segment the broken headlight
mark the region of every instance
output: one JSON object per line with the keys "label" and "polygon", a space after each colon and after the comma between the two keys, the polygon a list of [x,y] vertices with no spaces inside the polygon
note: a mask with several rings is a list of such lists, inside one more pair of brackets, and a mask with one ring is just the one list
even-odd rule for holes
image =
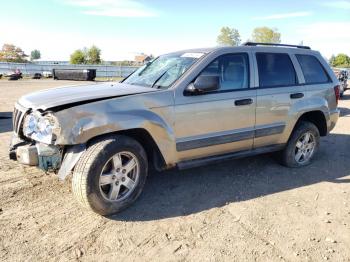
{"label": "broken headlight", "polygon": [[56,139],[56,135],[59,131],[59,127],[57,119],[50,113],[43,115],[39,112],[34,112],[25,117],[23,128],[23,134],[27,137],[40,142],[47,144],[52,144]]}

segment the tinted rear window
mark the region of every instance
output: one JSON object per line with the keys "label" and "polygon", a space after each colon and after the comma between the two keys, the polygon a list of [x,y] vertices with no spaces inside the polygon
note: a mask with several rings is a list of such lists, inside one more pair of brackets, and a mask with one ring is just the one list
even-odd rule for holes
{"label": "tinted rear window", "polygon": [[331,80],[330,79],[324,68],[316,57],[311,55],[296,55],[297,58],[302,69],[306,84],[327,83]]}
{"label": "tinted rear window", "polygon": [[292,62],[288,54],[280,53],[257,53],[256,55],[258,67],[259,77],[259,87],[268,87],[289,86],[297,84],[296,75]]}

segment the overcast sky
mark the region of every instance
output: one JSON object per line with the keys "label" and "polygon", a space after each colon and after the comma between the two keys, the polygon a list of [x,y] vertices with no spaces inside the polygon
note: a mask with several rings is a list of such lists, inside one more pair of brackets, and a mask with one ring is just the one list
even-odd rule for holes
{"label": "overcast sky", "polygon": [[68,60],[71,53],[76,49],[95,44],[102,50],[102,59],[107,60],[116,60],[133,58],[135,54],[142,52],[157,55],[168,52],[188,48],[216,46],[216,38],[222,25],[238,28],[243,41],[249,39],[254,28],[260,26],[276,27],[281,34],[283,43],[298,44],[302,41],[329,58],[331,54],[344,53],[350,55],[350,0],[292,0],[239,1],[233,0],[198,1],[180,0],[172,1],[156,0],[152,1],[138,0],[34,0],[18,1],[0,0],[1,6],[0,25],[1,23],[0,44],[12,43],[24,49],[28,55],[32,49],[39,49],[42,54],[42,60]]}

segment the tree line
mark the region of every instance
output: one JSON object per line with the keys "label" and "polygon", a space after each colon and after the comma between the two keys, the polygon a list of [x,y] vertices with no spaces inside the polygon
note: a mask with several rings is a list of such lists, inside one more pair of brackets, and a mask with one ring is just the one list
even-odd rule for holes
{"label": "tree line", "polygon": [[[31,51],[30,56],[26,54],[21,48],[12,44],[4,44],[0,52],[0,62],[18,62],[22,63],[36,60],[41,58],[41,53],[39,50],[35,49]],[[76,50],[70,55],[70,64],[100,64],[103,62],[101,58],[101,49],[94,45],[89,48],[84,47],[84,48]],[[281,35],[276,28],[262,27],[258,27],[253,30],[251,37],[251,39],[246,40],[249,41],[267,43],[281,43]],[[221,28],[216,40],[219,46],[239,46],[241,43],[241,35],[237,29],[225,26]],[[334,55],[329,59],[329,64],[333,67],[341,67],[350,68],[350,58],[347,54],[342,54]]]}
{"label": "tree line", "polygon": [[[264,43],[281,43],[281,35],[276,28],[262,27],[258,27],[253,30],[251,38],[246,41],[250,41]],[[221,46],[239,46],[241,43],[241,37],[239,31],[235,28],[231,28],[226,26],[221,28],[220,32],[217,38],[217,44]]]}
{"label": "tree line", "polygon": [[[276,28],[262,27],[258,27],[253,30],[251,38],[246,41],[251,41],[261,43],[281,43],[281,35]],[[241,37],[239,31],[235,28],[231,28],[226,26],[221,28],[220,32],[217,38],[217,44],[221,46],[239,46],[241,43]],[[350,57],[347,55],[342,53],[337,55],[332,55],[328,62],[333,67],[339,67],[350,68]]]}
{"label": "tree line", "polygon": [[[35,49],[31,51],[30,55],[28,55],[19,47],[12,44],[4,44],[0,51],[0,62],[4,62],[25,63],[37,60],[41,58],[41,53],[39,50]],[[102,62],[101,55],[101,50],[97,47],[93,45],[89,48],[78,49],[71,54],[70,59],[71,64],[99,64]]]}
{"label": "tree line", "polygon": [[101,64],[102,61],[101,56],[101,49],[100,49],[94,45],[89,48],[83,47],[85,48],[76,50],[71,54],[70,59],[70,63],[73,64]]}
{"label": "tree line", "polygon": [[350,68],[350,57],[348,55],[341,53],[337,55],[338,56],[332,55],[329,61],[329,64],[333,67],[346,68]]}
{"label": "tree line", "polygon": [[30,58],[30,62],[41,58],[41,54],[39,50],[36,49],[32,51],[29,57],[21,48],[16,46],[12,44],[4,44],[1,49],[0,52],[0,62],[12,62],[23,63],[28,62],[28,57]]}

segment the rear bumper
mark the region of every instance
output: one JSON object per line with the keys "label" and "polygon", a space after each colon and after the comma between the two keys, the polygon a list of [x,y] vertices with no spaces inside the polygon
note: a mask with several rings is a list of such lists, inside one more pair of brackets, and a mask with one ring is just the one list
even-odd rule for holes
{"label": "rear bumper", "polygon": [[328,126],[328,133],[332,130],[333,130],[339,118],[340,111],[337,107],[337,109],[331,112],[330,115],[330,122]]}

